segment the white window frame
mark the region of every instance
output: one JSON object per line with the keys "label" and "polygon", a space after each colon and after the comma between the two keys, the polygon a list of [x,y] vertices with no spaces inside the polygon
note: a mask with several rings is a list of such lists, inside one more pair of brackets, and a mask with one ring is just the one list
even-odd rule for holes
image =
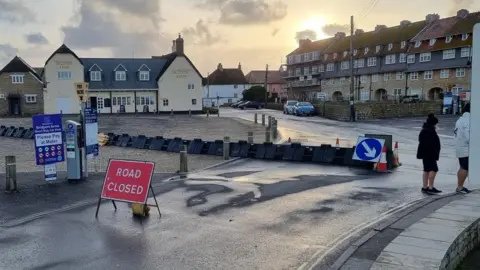
{"label": "white window frame", "polygon": [[387,82],[391,80],[392,76],[392,74],[390,73],[384,73],[384,74],[383,78],[385,82]]}
{"label": "white window frame", "polygon": [[368,47],[364,49],[364,54],[367,54],[369,52],[369,48]]}
{"label": "white window frame", "polygon": [[126,81],[126,71],[115,71],[115,81]]}
{"label": "white window frame", "polygon": [[367,60],[367,65],[368,67],[372,67],[376,66],[376,64],[377,58],[375,57],[369,57]]}
{"label": "white window frame", "polygon": [[162,103],[164,107],[168,107],[169,105],[169,100],[168,99],[164,99],[163,98]]}
{"label": "white window frame", "polygon": [[419,58],[419,62],[427,62],[431,61],[431,52],[424,52],[426,53],[421,53]]}
{"label": "white window frame", "polygon": [[468,33],[466,34],[462,34],[462,41],[464,41],[468,39],[469,35]]}
{"label": "white window frame", "polygon": [[450,43],[452,41],[453,37],[451,36],[447,36],[445,39],[445,43]]}
{"label": "white window frame", "polygon": [[311,67],[312,71],[311,73],[313,74],[317,74],[318,72],[318,67],[319,66],[315,65]]}
{"label": "white window frame", "polygon": [[142,81],[149,81],[150,79],[150,71],[140,71],[139,74],[139,80]]}
{"label": "white window frame", "polygon": [[303,75],[310,75],[310,67],[304,67],[303,70]]}
{"label": "white window frame", "polygon": [[195,84],[191,83],[188,84],[188,89],[190,90],[194,90],[195,88]]}
{"label": "white window frame", "polygon": [[402,94],[403,89],[401,88],[394,88],[393,91],[394,96],[401,96]]}
{"label": "white window frame", "polygon": [[360,82],[362,83],[366,83],[367,81],[367,75],[361,75],[360,78]]}
{"label": "white window frame", "polygon": [[102,97],[97,97],[97,110],[100,110],[104,108],[104,98]]}
{"label": "white window frame", "polygon": [[442,79],[448,79],[449,77],[449,71],[451,70],[447,69],[442,69],[440,72],[440,76],[438,76]]}
{"label": "white window frame", "polygon": [[[60,80],[70,80],[72,77],[71,71],[58,71],[57,74],[57,78]],[[63,76],[64,75],[66,76]]]}
{"label": "white window frame", "polygon": [[415,54],[411,54],[407,55],[407,63],[410,64],[415,63],[415,62],[416,55]]}
{"label": "white window frame", "polygon": [[338,53],[334,53],[333,55],[333,59],[336,59],[338,55]]}
{"label": "white window frame", "polygon": [[321,73],[325,72],[325,65],[324,64],[320,64],[319,67],[319,72]]}
{"label": "white window frame", "polygon": [[328,63],[326,68],[327,69],[325,70],[329,72],[334,71],[334,63]]}
{"label": "white window frame", "polygon": [[454,59],[456,56],[456,50],[454,49],[449,49],[447,50],[443,50],[443,60]]}
{"label": "white window frame", "polygon": [[389,54],[391,55],[386,55],[385,58],[385,64],[389,65],[390,64],[395,64],[396,62],[396,55],[394,54]]}
{"label": "white window frame", "polygon": [[341,64],[341,69],[344,70],[349,69],[349,61],[342,61]]}
{"label": "white window frame", "polygon": [[418,79],[418,72],[411,72],[409,75],[410,82],[411,81],[417,81]]}
{"label": "white window frame", "polygon": [[295,76],[301,76],[302,75],[301,72],[302,74],[302,69],[297,67],[295,70]]}
{"label": "white window frame", "polygon": [[324,60],[326,61],[328,58],[328,54],[324,54]]}
{"label": "white window frame", "polygon": [[378,74],[372,74],[371,77],[371,81],[374,82],[378,82]]}
{"label": "white window frame", "polygon": [[370,98],[370,90],[368,89],[361,89],[360,94],[360,100],[365,101],[369,100]]}
{"label": "white window frame", "polygon": [[348,53],[348,51],[344,51],[343,53],[343,57],[346,57]]}
{"label": "white window frame", "polygon": [[396,72],[396,80],[403,80],[404,78],[404,72],[402,72],[398,71],[400,72]]}
{"label": "white window frame", "polygon": [[429,42],[429,46],[433,46],[435,44],[436,40],[437,39],[430,39]]}
{"label": "white window frame", "polygon": [[462,48],[461,49],[461,57],[463,58],[470,57],[471,48],[469,47],[464,47]]}
{"label": "white window frame", "polygon": [[191,101],[192,105],[197,105],[197,99],[192,99]]}
{"label": "white window frame", "polygon": [[393,47],[393,44],[391,43],[388,44],[388,48],[389,52]]}
{"label": "white window frame", "polygon": [[357,55],[358,51],[357,49],[354,49],[353,54],[355,57]]}
{"label": "white window frame", "polygon": [[382,46],[378,45],[376,47],[376,53],[378,53],[380,51],[381,47]]}
{"label": "white window frame", "polygon": [[416,47],[414,48],[417,48],[421,46],[422,42],[420,41],[416,41],[414,46]]}
{"label": "white window frame", "polygon": [[457,68],[456,71],[456,76],[457,78],[461,78],[465,77],[466,69],[464,68]]}
{"label": "white window frame", "polygon": [[433,71],[424,71],[424,80],[432,80],[433,78]]}
{"label": "white window frame", "polygon": [[401,47],[402,49],[405,48],[406,44],[406,41],[402,41],[401,43]]}
{"label": "white window frame", "polygon": [[25,103],[30,104],[38,103],[37,102],[37,94],[26,94],[24,95],[25,97]]}
{"label": "white window frame", "polygon": [[405,63],[407,61],[407,57],[406,53],[400,53],[399,56],[399,63]]}
{"label": "white window frame", "polygon": [[354,67],[359,68],[363,68],[365,65],[365,60],[366,59],[363,58],[355,60],[354,65]]}
{"label": "white window frame", "polygon": [[24,75],[18,74],[13,74],[15,75],[11,75],[12,84],[23,84],[24,82]]}
{"label": "white window frame", "polygon": [[90,71],[90,81],[101,81],[101,71]]}

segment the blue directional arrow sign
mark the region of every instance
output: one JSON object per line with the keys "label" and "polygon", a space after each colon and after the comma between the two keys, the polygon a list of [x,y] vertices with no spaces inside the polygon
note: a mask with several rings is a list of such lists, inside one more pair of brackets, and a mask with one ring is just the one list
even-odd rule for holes
{"label": "blue directional arrow sign", "polygon": [[356,147],[353,155],[353,159],[355,160],[371,162],[379,162],[381,154],[385,141],[384,139],[368,138],[360,136],[357,141]]}

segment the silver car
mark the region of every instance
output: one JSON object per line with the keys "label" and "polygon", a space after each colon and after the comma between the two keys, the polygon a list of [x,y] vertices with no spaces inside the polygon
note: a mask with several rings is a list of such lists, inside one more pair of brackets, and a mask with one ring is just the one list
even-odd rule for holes
{"label": "silver car", "polygon": [[284,105],[283,113],[286,114],[293,114],[294,112],[294,108],[295,104],[299,103],[298,102],[297,100],[287,100]]}

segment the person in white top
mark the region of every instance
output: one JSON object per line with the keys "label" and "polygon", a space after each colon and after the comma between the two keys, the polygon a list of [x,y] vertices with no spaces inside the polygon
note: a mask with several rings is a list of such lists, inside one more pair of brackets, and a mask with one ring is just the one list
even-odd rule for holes
{"label": "person in white top", "polygon": [[458,186],[455,192],[464,194],[471,193],[468,189],[464,187],[465,182],[468,175],[469,155],[470,128],[470,103],[467,103],[464,107],[463,111],[464,111],[463,115],[458,119],[456,123],[454,132],[455,136],[455,141],[456,155],[459,161],[460,168],[457,173]]}

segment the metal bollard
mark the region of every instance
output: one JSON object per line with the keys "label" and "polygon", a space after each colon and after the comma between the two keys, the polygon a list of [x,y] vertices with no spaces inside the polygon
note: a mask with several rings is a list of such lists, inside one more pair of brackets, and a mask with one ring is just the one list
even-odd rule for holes
{"label": "metal bollard", "polygon": [[270,132],[270,128],[268,127],[266,127],[265,132],[265,142],[268,143],[271,141],[270,138],[271,133]]}
{"label": "metal bollard", "polygon": [[230,158],[230,137],[226,136],[225,135],[223,142],[223,156],[224,160],[229,160]]}
{"label": "metal bollard", "polygon": [[277,138],[278,133],[277,126],[277,121],[278,120],[274,119],[272,125],[272,136],[273,140],[276,140]]}
{"label": "metal bollard", "polygon": [[217,109],[217,117],[220,117],[220,111],[219,113],[220,110],[218,106]]}
{"label": "metal bollard", "polygon": [[254,123],[257,124],[258,122],[258,115],[256,112],[254,115]]}
{"label": "metal bollard", "polygon": [[209,116],[209,109],[207,109],[206,117],[208,118]]}
{"label": "metal bollard", "polygon": [[16,164],[16,157],[14,156],[5,156],[5,165],[6,175],[5,190],[6,192],[10,192],[17,191],[17,185]]}
{"label": "metal bollard", "polygon": [[179,172],[181,176],[186,176],[186,175],[188,171],[188,162],[187,151],[187,147],[186,145],[182,145],[180,153],[180,165]]}
{"label": "metal bollard", "polygon": [[262,120],[261,118],[262,124],[264,127],[265,125],[265,114],[262,114]]}
{"label": "metal bollard", "polygon": [[271,128],[271,126],[272,116],[268,116],[268,127]]}
{"label": "metal bollard", "polygon": [[189,116],[192,116],[191,109],[189,109]]}
{"label": "metal bollard", "polygon": [[170,113],[171,117],[173,117],[174,113],[173,109],[171,109],[171,115]]}
{"label": "metal bollard", "polygon": [[249,131],[248,134],[247,141],[249,144],[253,144],[253,132]]}

